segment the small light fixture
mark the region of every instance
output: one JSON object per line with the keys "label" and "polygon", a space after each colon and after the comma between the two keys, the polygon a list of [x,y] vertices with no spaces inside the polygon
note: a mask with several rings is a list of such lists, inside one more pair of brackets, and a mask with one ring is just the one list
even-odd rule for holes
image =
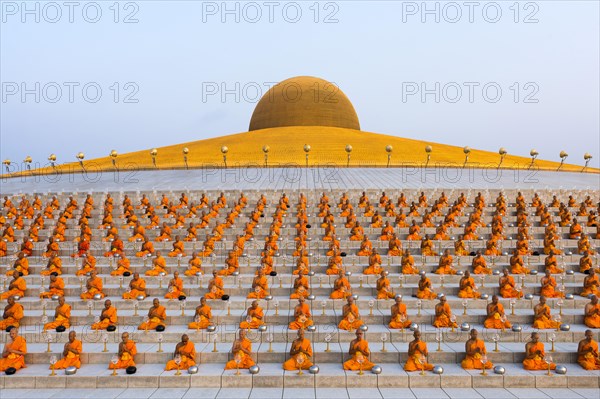
{"label": "small light fixture", "polygon": [[85,170],[84,166],[83,161],[85,157],[84,153],[83,152],[79,152],[76,156],[76,157],[79,161],[79,163],[82,169]]}
{"label": "small light fixture", "polygon": [[500,157],[500,161],[498,165],[498,169],[500,167],[507,153],[507,152],[506,148],[502,147],[499,150]]}
{"label": "small light fixture", "polygon": [[227,154],[229,150],[227,146],[222,146],[221,148],[221,152],[223,155],[223,160],[225,167],[226,169],[227,167],[227,161],[226,154]]}
{"label": "small light fixture", "polygon": [[117,169],[116,160],[118,156],[118,152],[117,151],[113,149],[110,153],[109,156],[111,157],[113,166],[116,171]]}
{"label": "small light fixture", "polygon": [[562,150],[559,155],[560,159],[561,157],[561,162],[557,169],[557,172],[563,166],[564,162],[567,158],[568,157],[568,153],[566,151]]}
{"label": "small light fixture", "polygon": [[390,163],[391,159],[391,155],[393,150],[393,146],[392,145],[387,145],[385,148],[386,153],[387,151],[387,163],[386,167],[389,168]]}
{"label": "small light fixture", "polygon": [[156,169],[157,165],[156,163],[156,159],[158,152],[158,150],[156,148],[152,148],[154,149],[151,149],[150,154],[152,158],[153,165]]}
{"label": "small light fixture", "polygon": [[530,163],[529,168],[531,168],[534,164],[535,160],[539,154],[539,153],[536,149],[532,149],[530,152],[531,160],[531,165]]}
{"label": "small light fixture", "polygon": [[268,167],[268,154],[270,150],[270,148],[268,145],[264,145],[262,148],[262,150],[264,154],[264,166],[267,167]]}
{"label": "small light fixture", "polygon": [[56,166],[55,163],[57,159],[57,156],[53,153],[49,155],[48,160],[53,168],[57,167]]}
{"label": "small light fixture", "polygon": [[304,152],[306,153],[305,157],[306,161],[306,167],[308,167],[309,161],[309,153],[311,150],[311,146],[307,144],[306,143],[303,147]]}
{"label": "small light fixture", "polygon": [[189,153],[189,148],[185,147],[184,147],[182,151],[184,160],[184,162],[186,170],[188,169],[188,161],[187,156]]}
{"label": "small light fixture", "polygon": [[349,167],[350,160],[351,156],[351,151],[352,153],[353,147],[349,144],[345,146],[345,150],[347,153],[347,167]]}
{"label": "small light fixture", "polygon": [[432,151],[433,150],[431,145],[427,145],[425,148],[425,151],[427,155],[426,166],[425,164],[426,168],[430,160]]}
{"label": "small light fixture", "polygon": [[583,170],[582,168],[582,172],[587,168],[590,161],[593,158],[591,154],[586,152],[584,155],[585,164]]}
{"label": "small light fixture", "polygon": [[468,162],[469,156],[471,151],[470,147],[466,146],[463,149],[463,151],[465,155],[465,160],[463,166],[464,167]]}

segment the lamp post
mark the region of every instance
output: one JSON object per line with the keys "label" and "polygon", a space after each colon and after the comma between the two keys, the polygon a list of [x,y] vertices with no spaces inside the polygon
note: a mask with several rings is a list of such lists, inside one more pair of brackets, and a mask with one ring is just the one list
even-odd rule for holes
{"label": "lamp post", "polygon": [[432,151],[432,147],[431,145],[427,145],[425,148],[425,151],[427,155],[427,158],[425,166],[427,167],[428,164],[430,160]]}
{"label": "lamp post", "polygon": [[186,170],[189,169],[188,165],[188,161],[187,156],[189,153],[189,149],[186,147],[184,147],[182,151],[183,155],[184,162]]}
{"label": "lamp post", "polygon": [[387,151],[387,166],[385,167],[389,168],[390,163],[391,159],[391,154],[393,150],[393,146],[392,145],[387,145],[385,148],[386,153]]}
{"label": "lamp post", "polygon": [[79,161],[79,163],[83,171],[85,171],[85,170],[84,166],[83,161],[85,157],[84,153],[83,152],[79,152],[76,156],[76,157]]}
{"label": "lamp post", "polygon": [[31,168],[32,158],[31,156],[27,156],[24,160],[25,166],[26,164],[26,169],[29,171]]}
{"label": "lamp post", "polygon": [[56,167],[55,165],[56,159],[57,161],[57,156],[54,154],[50,154],[49,158],[48,156],[48,162],[49,160],[51,165],[54,169]]}
{"label": "lamp post", "polygon": [[557,169],[557,172],[563,166],[564,162],[567,158],[568,157],[568,153],[566,151],[562,150],[559,155],[560,159],[561,157],[561,162]]}
{"label": "lamp post", "polygon": [[499,150],[500,157],[500,161],[498,165],[498,169],[500,167],[507,153],[507,150],[503,147],[502,146]]}
{"label": "lamp post", "polygon": [[530,152],[531,160],[531,164],[530,164],[528,169],[530,169],[534,164],[535,160],[539,154],[539,153],[536,149],[532,149]]}
{"label": "lamp post", "polygon": [[262,148],[262,150],[264,154],[264,164],[265,168],[268,167],[268,152],[270,151],[270,147],[268,145],[264,145]]}
{"label": "lamp post", "polygon": [[154,149],[151,149],[150,154],[152,158],[152,162],[154,167],[156,168],[157,166],[156,162],[156,158],[158,153],[158,150],[156,148],[152,148]]}
{"label": "lamp post", "polygon": [[9,168],[11,164],[11,160],[9,159],[5,159],[3,162],[4,166],[5,164],[6,172],[9,173],[10,173]]}
{"label": "lamp post", "polygon": [[311,150],[311,146],[307,144],[306,143],[303,147],[304,152],[306,153],[305,157],[306,161],[306,167],[308,167],[309,161],[309,153]]}
{"label": "lamp post", "polygon": [[347,154],[347,167],[349,167],[350,160],[351,156],[351,154],[353,147],[349,144],[345,146],[345,150]]}
{"label": "lamp post", "polygon": [[464,168],[468,162],[469,156],[471,151],[470,147],[466,146],[463,149],[464,155],[465,153],[465,158],[463,166]]}
{"label": "lamp post", "polygon": [[587,168],[590,161],[593,158],[591,154],[586,152],[584,155],[585,164],[582,170],[582,172]]}
{"label": "lamp post", "polygon": [[223,160],[225,168],[227,168],[227,159],[226,154],[227,154],[229,150],[227,146],[222,146],[221,148],[221,152],[223,155]]}
{"label": "lamp post", "polygon": [[116,172],[118,169],[116,163],[117,155],[118,157],[118,153],[117,151],[113,149],[110,153],[109,156],[111,157],[113,166]]}

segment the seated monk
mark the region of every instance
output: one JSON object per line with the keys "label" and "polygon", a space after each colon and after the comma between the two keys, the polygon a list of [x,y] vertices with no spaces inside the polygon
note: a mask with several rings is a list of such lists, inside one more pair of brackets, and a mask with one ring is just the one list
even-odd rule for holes
{"label": "seated monk", "polygon": [[7,256],[8,250],[6,242],[2,239],[0,239],[0,257],[4,257]]}
{"label": "seated monk", "polygon": [[165,307],[161,305],[158,298],[153,298],[153,306],[149,309],[147,319],[138,326],[138,330],[145,330],[156,329],[157,326],[161,326],[166,327],[165,321],[166,319],[166,311]]}
{"label": "seated monk", "polygon": [[173,249],[173,250],[168,253],[169,258],[170,257],[175,257],[182,256],[180,257],[186,256],[184,250],[184,242],[182,241],[181,240],[179,235],[177,235],[172,245]]}
{"label": "seated monk", "polygon": [[410,327],[411,322],[408,318],[406,305],[402,302],[402,295],[396,295],[395,300],[395,304],[391,308],[391,319],[389,325],[389,329],[402,329]]}
{"label": "seated monk", "polygon": [[428,235],[425,235],[421,242],[421,254],[424,256],[437,256],[437,254],[433,249],[433,242],[430,240]]}
{"label": "seated monk", "polygon": [[564,298],[564,293],[556,289],[557,285],[556,280],[550,275],[550,270],[546,269],[545,275],[541,280],[541,287],[540,296],[543,296],[547,298]]}
{"label": "seated monk", "polygon": [[259,305],[257,300],[254,300],[251,305],[247,310],[247,315],[245,321],[240,322],[240,328],[245,329],[257,329],[260,325],[264,324],[264,314],[263,310]]}
{"label": "seated monk", "polygon": [[183,240],[189,242],[193,242],[197,241],[198,237],[197,236],[197,229],[193,222],[190,222],[189,225],[188,229],[186,230],[188,234],[187,235]]}
{"label": "seated monk", "polygon": [[517,289],[515,281],[513,277],[508,274],[508,269],[504,268],[503,271],[503,275],[499,279],[499,289],[500,295],[504,298],[520,298],[524,295],[520,289]]}
{"label": "seated monk", "polygon": [[338,271],[338,276],[334,282],[333,290],[330,295],[330,299],[343,299],[351,296],[351,287],[349,282],[344,275],[343,269]]}
{"label": "seated monk", "polygon": [[387,277],[387,271],[381,271],[380,277],[377,281],[376,285],[377,291],[377,299],[389,299],[394,298],[395,295],[390,286],[390,281]]}
{"label": "seated monk", "polygon": [[22,276],[26,276],[29,275],[29,263],[28,259],[23,252],[19,252],[17,255],[17,259],[14,261],[13,266],[11,270],[7,271],[6,275],[9,276],[13,275],[17,272],[21,273]]}
{"label": "seated monk", "polygon": [[19,296],[20,298],[24,297],[27,287],[25,279],[21,276],[20,272],[15,272],[13,275],[13,279],[8,286],[8,290],[0,294],[0,300],[4,300],[12,296]]}
{"label": "seated monk", "polygon": [[484,341],[477,338],[478,334],[476,329],[472,329],[470,333],[470,339],[465,344],[466,357],[462,360],[461,365],[463,369],[491,369],[494,365],[489,361],[484,363],[482,359],[487,358],[487,352]]}
{"label": "seated monk", "polygon": [[373,246],[371,242],[365,234],[361,243],[359,251],[357,253],[358,256],[370,256],[373,248]]}
{"label": "seated monk", "polygon": [[430,280],[426,276],[425,272],[421,272],[420,279],[418,283],[418,289],[416,297],[420,299],[435,299],[438,295],[432,291],[432,285]]}
{"label": "seated monk", "polygon": [[577,354],[578,356],[578,363],[586,370],[600,370],[600,354],[598,344],[597,342],[593,340],[593,332],[589,329],[585,331],[585,338],[579,342]]}
{"label": "seated monk", "polygon": [[370,370],[374,365],[370,360],[370,352],[368,343],[364,338],[364,332],[358,329],[355,334],[356,334],[356,338],[350,343],[349,348],[349,355],[352,357],[344,363],[343,366],[344,370]]}
{"label": "seated monk", "polygon": [[337,251],[336,251],[333,256],[330,257],[328,261],[328,267],[326,271],[327,276],[328,275],[337,275],[341,270],[343,273],[343,263],[341,255],[341,252]]}
{"label": "seated monk", "polygon": [[9,367],[18,370],[26,367],[25,362],[25,356],[27,353],[26,340],[22,337],[18,335],[18,328],[11,328],[9,335],[9,339],[4,346],[0,360],[0,371],[6,371]]}
{"label": "seated monk", "polygon": [[43,276],[47,276],[53,274],[61,275],[62,273],[62,260],[55,254],[53,254],[48,261],[48,262],[45,269],[39,273]]}
{"label": "seated monk", "polygon": [[198,256],[197,252],[193,251],[191,258],[188,262],[188,269],[183,273],[187,276],[194,276],[198,274],[199,273],[203,273],[202,268],[201,270],[202,261]]}
{"label": "seated monk", "polygon": [[260,299],[265,298],[269,291],[268,279],[260,268],[258,271],[258,275],[254,278],[252,283],[251,290],[247,296],[247,298],[252,299]]}
{"label": "seated monk", "polygon": [[476,255],[473,259],[472,263],[473,271],[474,274],[492,274],[492,270],[488,267],[487,268],[487,263],[484,257],[482,256],[481,251],[477,251]]}
{"label": "seated monk", "polygon": [[170,300],[177,299],[182,296],[185,297],[187,296],[183,289],[183,280],[179,276],[179,272],[175,271],[173,274],[173,278],[169,281],[168,288],[168,293],[163,297]]}
{"label": "seated monk", "polygon": [[213,277],[209,282],[208,287],[208,291],[205,295],[205,299],[220,299],[224,294],[224,283],[221,277],[219,277],[217,272],[218,271],[214,270],[212,271]]}
{"label": "seated monk", "polygon": [[578,253],[580,254],[584,254],[589,252],[590,254],[594,254],[594,252],[591,248],[591,245],[589,240],[587,236],[583,234],[578,242]]}
{"label": "seated monk", "polygon": [[376,249],[373,249],[372,253],[369,257],[369,266],[363,270],[363,274],[366,275],[375,275],[380,274],[382,270],[381,263],[381,258],[377,253]]}
{"label": "seated monk", "polygon": [[136,257],[145,257],[154,255],[155,250],[152,241],[149,241],[147,237],[145,235],[143,238],[144,241],[139,252],[136,253]]}
{"label": "seated monk", "polygon": [[422,240],[421,239],[419,232],[420,234],[420,227],[417,225],[415,220],[413,218],[411,226],[409,228],[409,235],[407,236],[407,240],[412,241]]}
{"label": "seated monk", "polygon": [[598,300],[598,296],[594,295],[590,298],[590,303],[586,304],[584,311],[584,323],[587,327],[594,328],[600,328],[600,305]]}
{"label": "seated monk", "polygon": [[225,370],[234,369],[247,369],[256,364],[252,358],[252,343],[246,336],[247,330],[240,329],[238,333],[238,339],[235,340],[232,346],[232,350],[231,351],[233,359],[227,362],[225,366]]}
{"label": "seated monk", "polygon": [[85,275],[91,273],[92,270],[96,271],[96,263],[97,263],[96,259],[92,254],[88,253],[82,255],[81,268],[75,273],[77,277],[78,276]]}
{"label": "seated monk", "polygon": [[123,256],[124,254],[124,244],[122,240],[120,239],[118,234],[116,234],[110,246],[110,250],[104,253],[104,257],[112,257],[116,255]]}
{"label": "seated monk", "polygon": [[239,262],[237,253],[234,251],[229,251],[229,253],[225,263],[226,268],[222,270],[219,271],[219,275],[227,275],[225,276],[232,275],[239,267]]}
{"label": "seated monk", "polygon": [[464,276],[460,279],[458,297],[461,298],[480,298],[481,294],[476,291],[476,287],[474,279],[470,276],[470,272],[468,270],[464,272]]}
{"label": "seated monk", "polygon": [[446,296],[441,296],[440,301],[435,307],[435,319],[432,325],[437,328],[450,327],[455,328],[457,327],[456,318],[452,313],[450,306],[447,303]]}
{"label": "seated monk", "polygon": [[486,309],[487,313],[487,317],[484,323],[484,327],[490,329],[499,329],[503,330],[512,327],[506,316],[503,305],[499,303],[497,294],[492,296],[492,302],[488,304]]}
{"label": "seated monk", "polygon": [[188,326],[189,329],[194,329],[198,330],[201,329],[205,329],[212,324],[212,311],[210,307],[206,303],[206,297],[201,297],[200,301],[200,305],[196,308],[194,318],[194,322],[189,323]]}
{"label": "seated monk", "polygon": [[135,366],[134,356],[137,354],[137,350],[135,341],[129,339],[129,332],[125,332],[121,334],[122,340],[119,344],[118,352],[117,354],[118,358],[118,362],[116,364],[110,363],[109,365],[109,369],[125,369],[132,366]]}
{"label": "seated monk", "polygon": [[529,274],[530,272],[529,268],[524,267],[524,263],[521,257],[515,249],[510,259],[510,264],[511,268],[510,272],[513,274]]}
{"label": "seated monk", "polygon": [[126,273],[131,274],[130,263],[129,259],[125,257],[117,257],[116,256],[117,260],[115,267],[117,267],[112,271],[110,272],[111,276],[122,276]]}
{"label": "seated monk", "polygon": [[408,357],[406,362],[404,366],[404,370],[408,372],[418,371],[422,371],[426,370],[431,371],[434,366],[426,362],[427,357],[428,355],[427,344],[421,340],[421,333],[419,330],[415,330],[413,334],[414,340],[409,343],[408,350]]}
{"label": "seated monk", "polygon": [[106,330],[108,326],[116,326],[118,318],[117,315],[117,309],[112,305],[111,300],[106,300],[104,305],[106,305],[102,311],[98,322],[92,324],[91,329],[94,330]]}
{"label": "seated monk", "polygon": [[381,235],[380,235],[379,239],[383,241],[385,241],[389,240],[393,237],[394,233],[394,229],[392,225],[391,225],[389,221],[386,221],[385,225],[382,229]]}
{"label": "seated monk", "polygon": [[564,270],[558,267],[558,263],[554,251],[551,251],[549,255],[546,258],[544,262],[545,266],[545,270],[549,271],[552,274],[560,274],[564,272]]}
{"label": "seated monk", "polygon": [[49,257],[54,254],[58,254],[60,249],[59,244],[55,241],[53,237],[49,237],[49,242],[46,248],[46,250],[43,254],[43,257]]}
{"label": "seated monk", "polygon": [[414,259],[412,255],[410,253],[408,249],[406,249],[403,253],[401,260],[401,270],[402,274],[417,274],[419,273],[419,269],[414,266]]}
{"label": "seated monk", "polygon": [[537,329],[557,329],[560,325],[560,321],[554,320],[551,314],[550,307],[546,303],[546,298],[543,296],[541,296],[538,304],[534,308],[534,318],[533,327]]}
{"label": "seated monk", "polygon": [[465,256],[469,255],[469,253],[466,248],[463,237],[463,235],[459,235],[458,239],[455,241],[454,246],[455,252],[454,252],[456,256]]}
{"label": "seated monk", "polygon": [[145,280],[141,278],[138,272],[135,272],[132,278],[129,283],[129,290],[123,293],[122,298],[129,300],[137,299],[139,296],[146,297],[146,284]]}
{"label": "seated monk", "polygon": [[51,274],[50,277],[49,287],[47,291],[40,293],[40,298],[50,298],[55,295],[57,295],[60,297],[64,296],[64,289],[65,285],[63,279],[55,274]]}
{"label": "seated monk", "polygon": [[600,280],[596,274],[594,269],[590,269],[589,275],[584,278],[583,286],[583,290],[580,295],[583,297],[587,297],[590,295],[596,295],[596,296],[600,295],[600,289],[599,291],[600,284]]}
{"label": "seated monk", "polygon": [[344,330],[351,331],[359,328],[363,323],[360,317],[358,306],[354,304],[354,299],[351,295],[347,299],[347,304],[345,304],[343,308],[342,319],[338,324],[338,328]]}
{"label": "seated monk", "polygon": [[290,322],[288,326],[289,330],[296,330],[305,329],[314,324],[311,317],[310,306],[306,304],[304,298],[301,297],[297,300],[300,302],[295,306],[294,313],[294,321]]}
{"label": "seated monk", "polygon": [[51,329],[55,329],[60,326],[64,326],[67,330],[70,326],[71,306],[65,303],[65,297],[59,297],[57,307],[55,308],[54,321],[44,324],[44,331]]}
{"label": "seated monk", "polygon": [[162,226],[160,230],[160,235],[154,240],[158,242],[170,241],[172,240],[171,235],[172,230],[171,229],[167,224],[166,222],[163,222]]}
{"label": "seated monk", "polygon": [[93,299],[96,294],[100,294],[101,298],[104,298],[105,294],[103,292],[103,283],[101,278],[97,276],[97,272],[94,270],[90,271],[90,276],[86,283],[86,291],[81,294],[80,297],[82,299]]}
{"label": "seated monk", "polygon": [[308,370],[313,365],[312,360],[313,353],[312,346],[309,340],[304,337],[304,329],[299,329],[297,333],[297,338],[293,342],[290,348],[290,358],[283,363],[283,369],[287,371],[304,370]]}
{"label": "seated monk", "polygon": [[0,330],[5,330],[9,327],[19,327],[20,323],[24,316],[24,311],[22,305],[16,302],[14,297],[10,296],[7,300],[7,305],[5,306],[1,321],[0,322]]}
{"label": "seated monk", "polygon": [[162,256],[160,251],[156,251],[156,257],[152,260],[153,268],[145,272],[146,277],[147,276],[157,276],[162,273],[167,275],[166,263],[166,259]]}
{"label": "seated monk", "polygon": [[76,331],[69,331],[69,340],[64,346],[63,353],[62,351],[63,358],[57,361],[53,366],[51,364],[50,368],[57,369],[65,369],[69,367],[75,367],[78,369],[80,368],[81,364],[80,356],[82,352],[82,342],[76,339]]}
{"label": "seated monk", "polygon": [[557,366],[553,363],[548,364],[544,361],[545,355],[545,351],[543,342],[539,342],[539,333],[534,331],[531,335],[531,340],[526,344],[525,351],[525,358],[523,361],[523,366],[525,370],[547,370],[549,369],[554,370]]}
{"label": "seated monk", "polygon": [[181,338],[181,342],[177,344],[174,353],[174,359],[167,362],[165,370],[167,371],[172,370],[188,369],[190,367],[196,365],[195,361],[196,353],[195,346],[189,339],[188,334],[183,334]]}
{"label": "seated monk", "polygon": [[572,224],[569,229],[569,238],[572,239],[579,239],[581,236],[583,232],[583,228],[582,227],[578,222],[576,218],[574,218]]}
{"label": "seated monk", "polygon": [[132,236],[127,240],[130,242],[143,241],[145,236],[145,228],[141,225],[139,221],[136,221],[132,232]]}
{"label": "seated monk", "polygon": [[443,254],[440,258],[438,267],[435,271],[436,274],[445,274],[454,275],[456,274],[456,270],[452,267],[453,261],[453,259],[450,253],[449,249],[445,249],[444,253]]}
{"label": "seated monk", "polygon": [[305,273],[300,272],[294,281],[294,285],[293,286],[294,292],[290,295],[290,299],[297,299],[304,298],[308,297],[309,293],[309,281],[304,274]]}

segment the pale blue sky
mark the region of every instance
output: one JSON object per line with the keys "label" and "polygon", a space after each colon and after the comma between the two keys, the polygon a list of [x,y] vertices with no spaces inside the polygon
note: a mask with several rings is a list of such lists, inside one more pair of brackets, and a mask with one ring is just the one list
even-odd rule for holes
{"label": "pale blue sky", "polygon": [[[114,23],[114,1],[98,2],[102,15],[97,23],[86,22],[81,11],[86,6],[88,19],[94,19],[95,8],[80,1],[69,23],[69,8],[61,6],[62,18],[52,24],[56,11],[32,0],[26,4],[40,9],[40,23],[21,11],[22,2],[2,2],[0,65],[2,83],[0,157],[20,161],[27,155],[44,162],[50,153],[56,153],[59,162],[74,161],[76,152],[83,150],[88,158],[106,156],[113,147],[120,153],[246,131],[256,101],[250,98],[210,96],[203,102],[202,88],[211,82],[229,86],[275,82],[297,75],[312,75],[336,82],[355,105],[363,130],[495,151],[503,145],[512,154],[527,156],[530,148],[538,148],[540,158],[558,160],[558,153],[564,149],[570,154],[568,161],[583,165],[583,152],[590,151],[594,157],[591,165],[600,166],[599,84],[599,1],[542,1],[517,3],[520,11],[515,24],[515,2],[479,2],[470,23],[466,2],[457,2],[463,15],[457,23],[450,22],[457,11],[445,2],[428,2],[430,8],[440,7],[440,22],[436,24],[434,15],[421,15],[422,2],[366,1],[320,2],[319,23],[315,23],[314,2],[298,2],[302,15],[298,23],[291,23],[296,6],[283,0],[274,8],[273,23],[269,22],[266,2],[256,1],[263,14],[259,22],[251,23],[255,10],[240,2],[240,22],[229,15],[221,22],[221,2],[161,1],[120,2],[119,23]],[[437,104],[431,94],[422,101],[419,94],[403,98],[403,87],[434,86],[436,81],[449,89]],[[102,88],[102,96],[97,103],[88,103],[82,95],[81,86],[91,82]],[[481,89],[488,82],[503,90],[499,102],[486,102]],[[22,84],[33,90],[39,81],[40,102],[36,104],[34,93],[21,97]],[[62,98],[55,103],[49,101],[55,96],[52,81],[62,87]],[[487,22],[482,12],[485,6],[488,20],[494,18],[497,7],[503,13],[497,23]],[[456,85],[463,87],[463,99],[451,103]],[[469,102],[467,82],[476,82],[473,103]],[[67,82],[75,82],[73,103],[69,103]],[[135,104],[123,100],[136,87]],[[114,81],[120,85],[118,103],[114,103]],[[333,12],[337,23],[324,23],[325,16]],[[131,12],[138,23],[122,23]],[[202,13],[218,7],[216,16]],[[538,23],[524,23],[528,15]],[[519,100],[514,102],[517,81]],[[534,103],[523,101],[528,94]]]}

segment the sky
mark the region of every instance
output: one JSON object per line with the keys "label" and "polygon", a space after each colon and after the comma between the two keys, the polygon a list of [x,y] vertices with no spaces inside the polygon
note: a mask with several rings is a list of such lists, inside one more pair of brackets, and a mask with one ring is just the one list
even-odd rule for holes
{"label": "sky", "polygon": [[75,154],[82,150],[88,159],[108,155],[112,148],[122,153],[247,131],[252,112],[261,95],[276,82],[298,75],[313,75],[336,83],[352,102],[358,114],[362,130],[492,151],[504,146],[511,154],[527,156],[532,148],[538,149],[540,159],[559,160],[559,151],[565,150],[571,163],[582,164],[585,151],[594,155],[590,166],[600,166],[600,30],[599,1],[459,1],[455,2],[419,1],[258,1],[254,2],[166,1],[110,1],[88,2],[2,1],[0,33],[0,158],[21,162],[28,155],[44,166],[50,153],[56,154],[59,163],[75,161]]}

